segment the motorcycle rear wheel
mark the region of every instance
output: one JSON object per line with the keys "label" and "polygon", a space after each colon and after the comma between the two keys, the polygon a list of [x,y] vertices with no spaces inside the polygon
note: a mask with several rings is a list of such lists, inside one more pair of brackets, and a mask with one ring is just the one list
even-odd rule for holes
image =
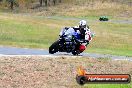
{"label": "motorcycle rear wheel", "polygon": [[75,55],[79,55],[80,54],[79,50],[76,50],[71,52],[73,53],[71,54]]}

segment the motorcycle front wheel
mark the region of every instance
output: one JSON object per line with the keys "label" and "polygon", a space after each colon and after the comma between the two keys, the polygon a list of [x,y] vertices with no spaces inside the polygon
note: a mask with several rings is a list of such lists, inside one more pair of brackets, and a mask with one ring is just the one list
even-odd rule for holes
{"label": "motorcycle front wheel", "polygon": [[54,54],[54,53],[58,52],[59,44],[59,40],[55,41],[49,48],[49,52],[50,54]]}

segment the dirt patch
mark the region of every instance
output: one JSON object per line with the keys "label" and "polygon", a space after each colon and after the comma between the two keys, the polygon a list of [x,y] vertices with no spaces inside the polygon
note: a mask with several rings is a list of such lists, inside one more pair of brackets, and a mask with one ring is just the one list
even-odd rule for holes
{"label": "dirt patch", "polygon": [[75,79],[76,75],[77,68],[81,65],[87,69],[88,73],[99,73],[97,74],[103,73],[107,74],[110,73],[110,74],[114,73],[118,74],[123,73],[127,73],[132,74],[132,62],[124,61],[116,61],[108,59],[95,59],[83,57],[77,57],[69,56],[71,57],[66,57],[60,56],[62,57],[55,56],[57,57],[39,56],[1,56],[0,59],[0,88],[43,88],[80,88],[81,86],[77,84]]}

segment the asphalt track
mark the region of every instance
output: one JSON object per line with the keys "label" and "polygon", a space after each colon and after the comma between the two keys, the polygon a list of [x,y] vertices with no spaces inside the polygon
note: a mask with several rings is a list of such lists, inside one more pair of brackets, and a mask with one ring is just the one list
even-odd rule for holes
{"label": "asphalt track", "polygon": [[[38,49],[34,49],[22,48],[10,47],[0,46],[0,54],[1,56],[5,55],[3,56],[12,55],[41,55],[45,56],[43,55],[48,56],[46,55],[51,56],[74,56],[70,53],[58,52],[54,54],[49,54],[48,50]],[[132,57],[120,56],[106,54],[102,54],[90,53],[83,53],[78,56],[80,56],[93,58],[97,58],[98,59],[103,58],[117,60],[127,60],[132,61]]]}

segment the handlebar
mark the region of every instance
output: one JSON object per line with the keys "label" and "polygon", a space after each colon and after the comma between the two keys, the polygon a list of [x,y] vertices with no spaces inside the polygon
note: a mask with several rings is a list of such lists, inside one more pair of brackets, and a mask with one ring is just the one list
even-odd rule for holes
{"label": "handlebar", "polygon": [[[76,39],[74,35],[73,34],[72,39],[76,41],[74,42],[81,43],[89,43],[89,41],[84,39],[79,40],[81,39]],[[66,35],[59,35],[60,37],[60,39],[64,39],[64,37],[68,36]]]}

